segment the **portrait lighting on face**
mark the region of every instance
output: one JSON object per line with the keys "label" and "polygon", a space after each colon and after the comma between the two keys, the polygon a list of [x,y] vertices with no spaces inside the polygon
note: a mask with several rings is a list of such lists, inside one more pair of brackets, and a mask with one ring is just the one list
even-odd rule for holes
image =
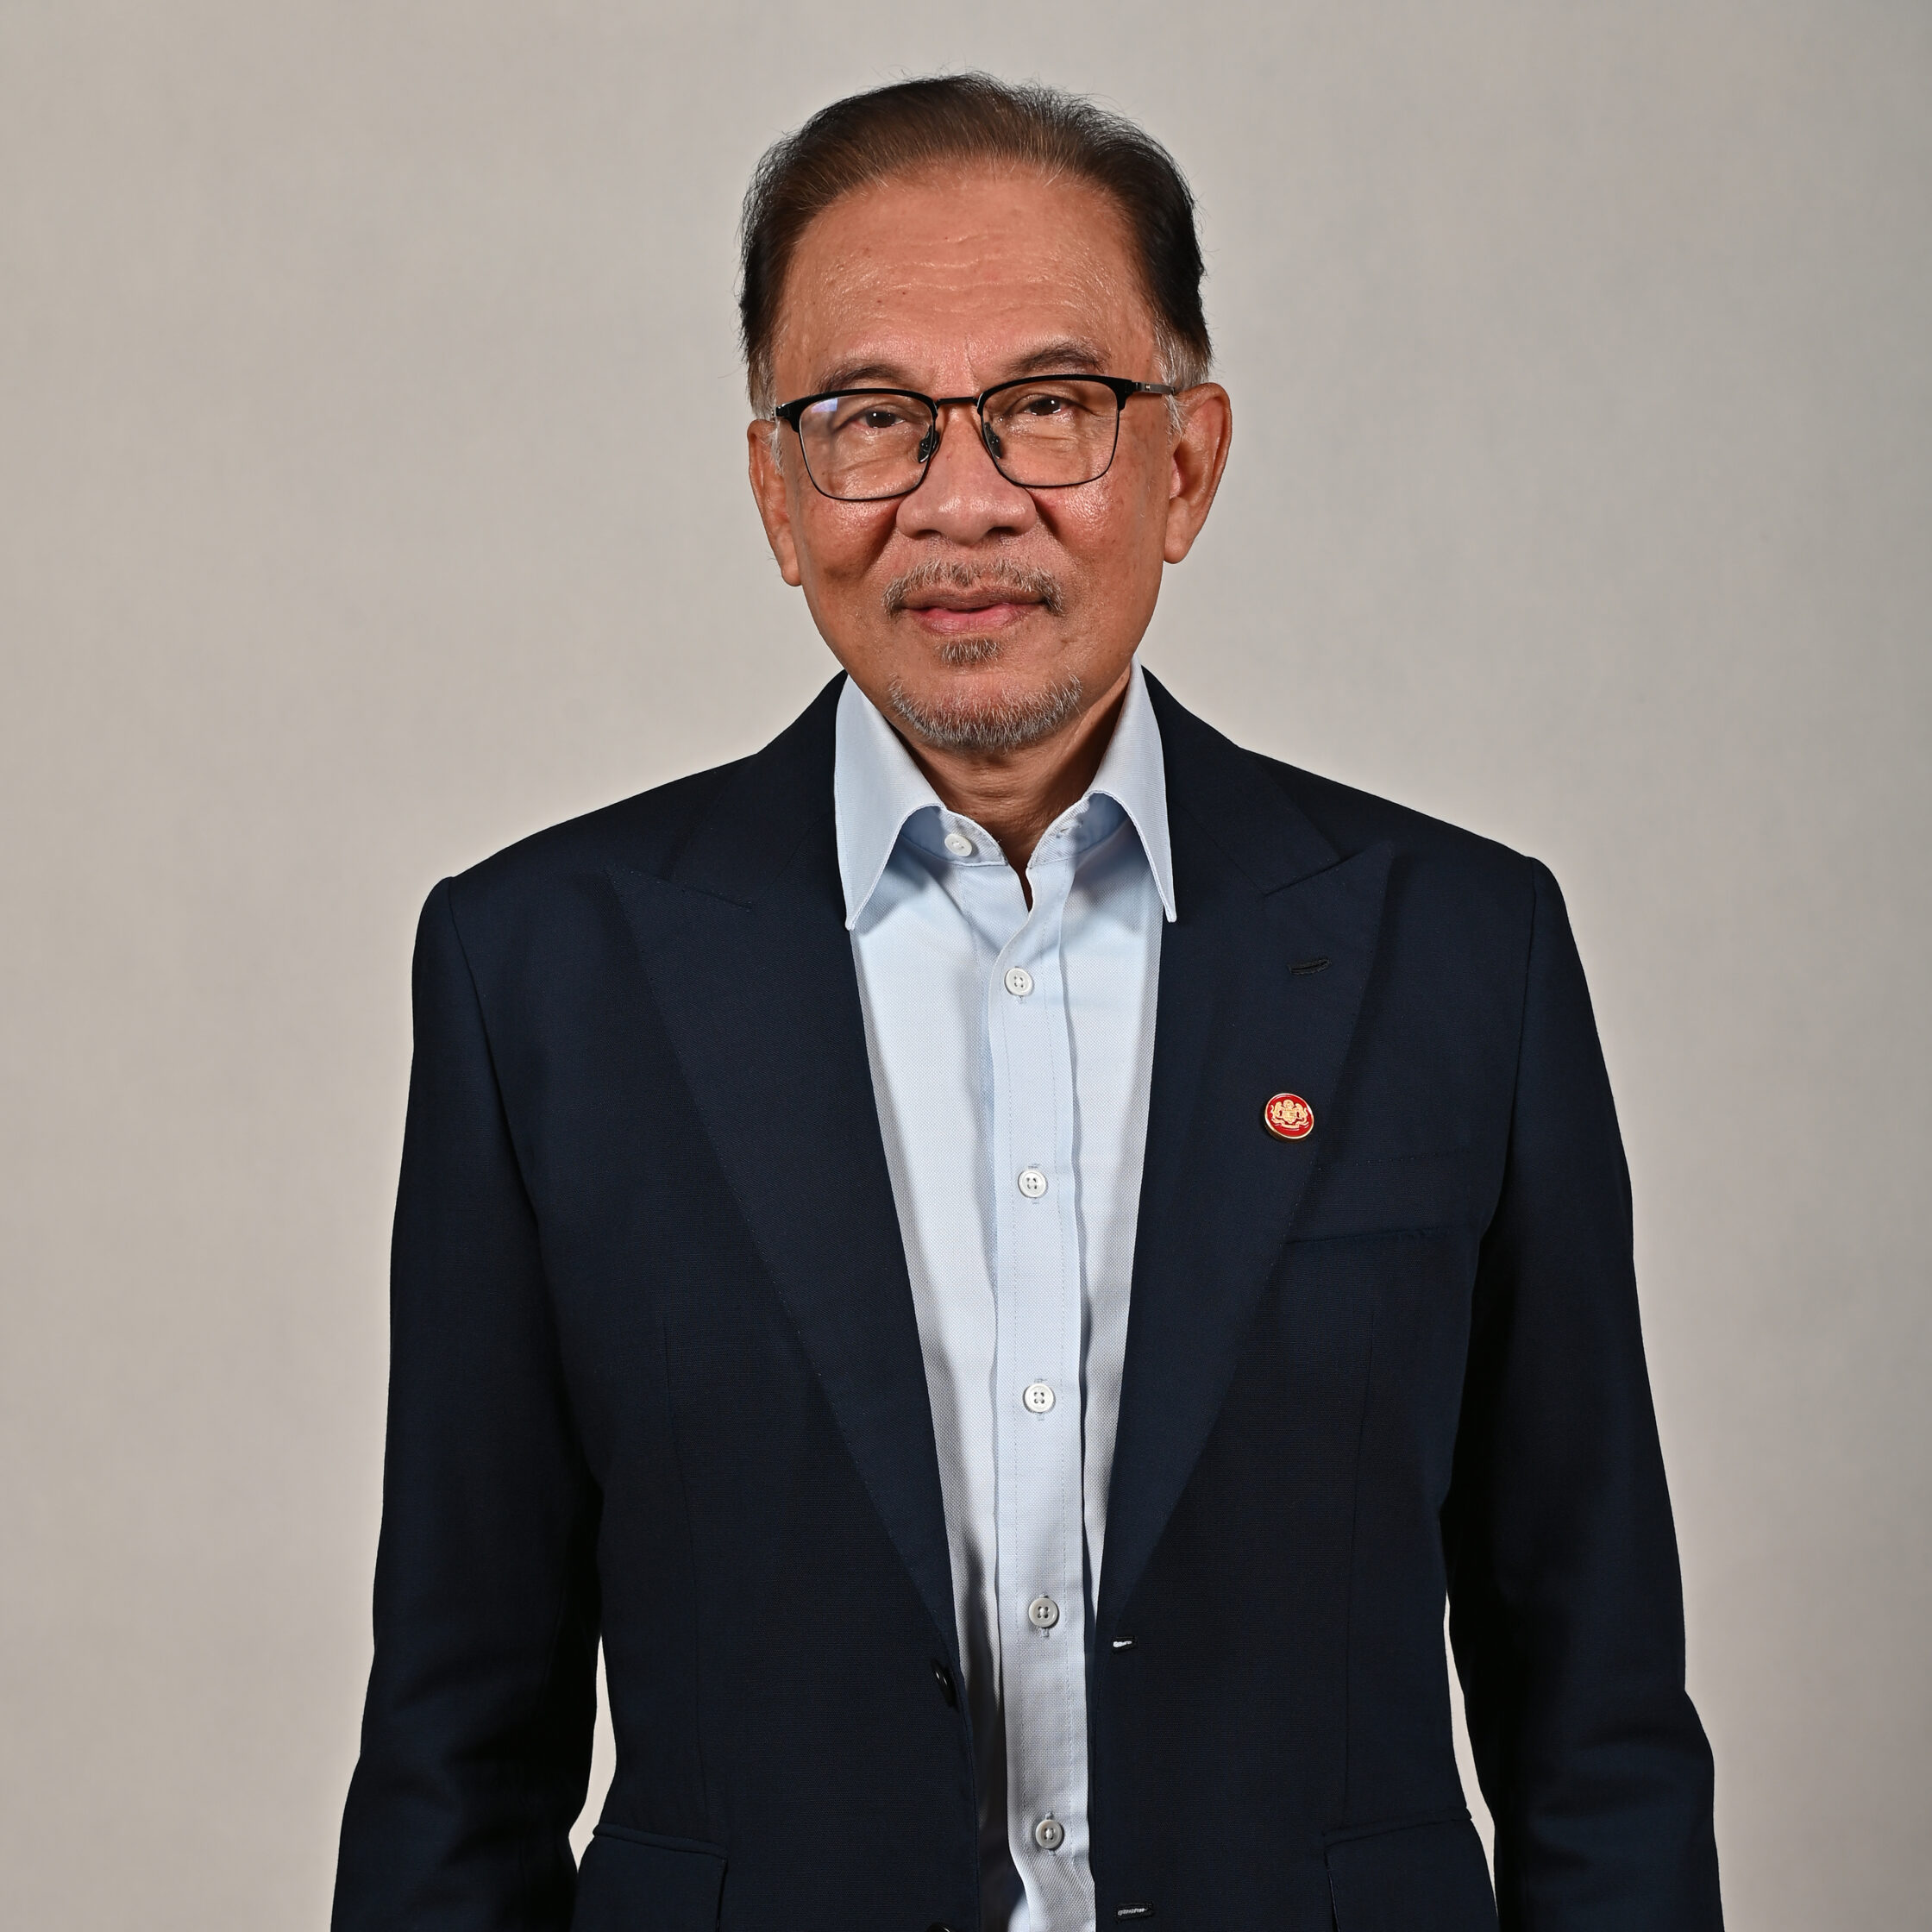
{"label": "portrait lighting on face", "polygon": [[917,756],[945,763],[950,782],[975,785],[975,765],[1037,753],[1056,779],[1003,845],[1014,856],[1093,775],[1169,565],[1184,559],[1208,512],[1230,444],[1230,405],[1218,385],[1161,380],[1176,333],[1155,310],[1133,229],[1107,191],[1089,181],[971,157],[857,185],[812,216],[787,253],[782,296],[774,309],[770,380],[787,399],[747,429],[752,486],[780,570],[803,591],[819,630],[858,687],[906,732]]}

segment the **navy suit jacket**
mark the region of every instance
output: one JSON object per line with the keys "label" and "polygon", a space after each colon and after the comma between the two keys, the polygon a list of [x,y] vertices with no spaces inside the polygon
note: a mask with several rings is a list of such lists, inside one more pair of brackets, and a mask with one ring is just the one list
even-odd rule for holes
{"label": "navy suit jacket", "polygon": [[[977,1805],[936,1454],[913,1302],[877,1120],[832,836],[834,683],[763,751],[536,836],[435,889],[422,916],[414,970],[416,1045],[393,1251],[392,1383],[372,1680],[338,1866],[337,1932],[977,1932]],[[1165,931],[1129,1336],[1090,1673],[1091,1845],[1101,1924],[1151,1920],[1182,1932],[1653,1932],[1719,1927],[1709,1748],[1684,1690],[1679,1572],[1639,1330],[1627,1173],[1583,975],[1553,879],[1507,849],[1234,747],[1152,684],[1168,782],[1180,920]],[[1455,1767],[1442,1631],[1445,1592],[1484,1789],[1496,1824],[1495,1896]],[[617,1743],[617,1775],[580,1873],[567,1836],[585,1796],[600,1636]],[[1314,1132],[1291,1143],[1264,1130],[1263,1103],[1285,1088],[1313,1104]]]}

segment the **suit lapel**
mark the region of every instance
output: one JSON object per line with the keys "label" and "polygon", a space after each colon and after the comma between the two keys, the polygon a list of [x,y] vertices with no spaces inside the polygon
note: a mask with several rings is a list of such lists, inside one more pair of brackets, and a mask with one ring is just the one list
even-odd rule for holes
{"label": "suit lapel", "polygon": [[[1111,1481],[1097,1628],[1111,1633],[1139,1578],[1208,1435],[1333,1114],[1347,1049],[1374,957],[1390,854],[1384,844],[1342,860],[1260,764],[1179,707],[1150,679],[1164,741],[1179,915],[1163,937],[1150,1113],[1118,1435]],[[1264,1103],[1282,1090],[1299,1095],[1314,1107],[1314,1132],[1296,1143],[1274,1138],[1263,1125]],[[1297,975],[1291,968],[1320,958],[1327,966]]]}
{"label": "suit lapel", "polygon": [[[1098,1622],[1115,1626],[1199,1456],[1333,1116],[1347,1048],[1374,956],[1390,851],[1383,844],[1342,860],[1255,759],[1189,715],[1149,679],[1164,743],[1180,918],[1164,935],[1148,1135]],[[792,728],[728,778],[683,849],[653,871],[612,869],[643,968],[713,1148],[873,1502],[957,1665],[950,1559],[922,1352],[877,1117],[837,869],[831,809],[836,681]],[[1264,1101],[1283,1089],[1300,1094],[1314,1108],[1314,1132],[1301,1143],[1276,1140],[1261,1125]],[[1318,957],[1330,963],[1312,975],[1290,969]]]}
{"label": "suit lapel", "polygon": [[831,787],[835,683],[794,726],[733,774],[684,849],[659,873],[612,870],[648,980],[714,1150],[868,1490],[957,1666],[948,1544],[925,1377],[900,1228],[878,1123],[834,845]]}

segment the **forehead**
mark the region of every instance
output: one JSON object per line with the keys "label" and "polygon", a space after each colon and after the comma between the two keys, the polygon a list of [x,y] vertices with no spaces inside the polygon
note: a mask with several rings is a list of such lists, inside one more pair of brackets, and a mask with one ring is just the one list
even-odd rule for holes
{"label": "forehead", "polygon": [[1127,226],[1113,198],[1090,184],[1025,169],[972,168],[888,180],[846,195],[815,218],[801,236],[787,272],[775,343],[774,372],[781,397],[854,378],[854,370],[888,372],[906,383],[980,387],[1044,345],[1084,344],[1114,373],[1152,375],[1153,325]]}

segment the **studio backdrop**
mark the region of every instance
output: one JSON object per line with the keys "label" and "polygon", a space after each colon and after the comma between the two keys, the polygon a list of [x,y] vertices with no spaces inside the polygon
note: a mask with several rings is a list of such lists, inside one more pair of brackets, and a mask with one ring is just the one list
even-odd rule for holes
{"label": "studio backdrop", "polygon": [[1205,539],[1170,580],[1144,656],[1181,699],[1246,744],[1475,828],[1547,861],[1564,884],[1593,987],[1634,1176],[1643,1313],[1686,1571],[1690,1683],[1717,1750],[1719,1834],[1731,1923],[1759,1932],[1900,1932],[1932,1897],[1932,1415],[1927,1251],[1932,504],[1932,9],[1902,0],[1639,0],[1616,6],[1298,3],[670,6],[637,0],[6,0],[0,40],[0,1923],[70,1932],[313,1932],[323,1926],[366,1668],[386,1373],[386,1253],[407,1072],[410,936],[430,886],[537,826],[758,745],[803,706],[834,667],[765,551],[745,486],[732,283],[737,199],[764,144],[841,91],[968,64],[1097,94],[1170,144],[1201,197],[1219,369],[1237,411],[1233,461]]}

